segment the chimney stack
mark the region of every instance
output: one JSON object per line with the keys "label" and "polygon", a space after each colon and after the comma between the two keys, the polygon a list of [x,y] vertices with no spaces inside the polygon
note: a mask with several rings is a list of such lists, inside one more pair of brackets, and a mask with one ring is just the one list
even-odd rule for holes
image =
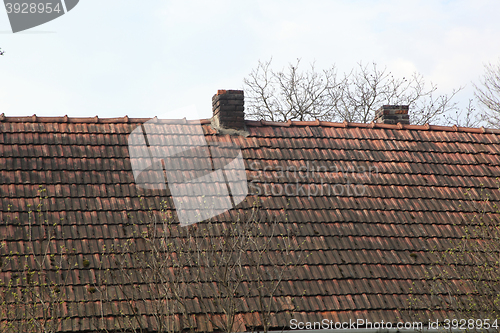
{"label": "chimney stack", "polygon": [[408,111],[410,107],[407,105],[383,105],[380,109],[376,111],[375,116],[375,123],[394,124],[400,123],[403,124],[410,124],[409,119]]}
{"label": "chimney stack", "polygon": [[213,112],[212,123],[213,127],[219,130],[224,130],[245,131],[244,116],[244,92],[241,90],[218,90],[217,94],[212,97],[212,104]]}

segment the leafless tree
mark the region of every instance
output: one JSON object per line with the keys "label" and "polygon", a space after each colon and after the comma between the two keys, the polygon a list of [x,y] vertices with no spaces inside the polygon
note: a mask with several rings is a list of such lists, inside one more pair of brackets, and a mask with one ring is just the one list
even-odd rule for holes
{"label": "leafless tree", "polygon": [[[50,213],[44,212],[41,197],[35,211],[28,207],[26,218],[15,219],[16,230],[24,234],[24,249],[17,253],[4,239],[0,245],[0,267],[2,271],[0,286],[0,331],[5,332],[51,333],[60,331],[64,324],[71,324],[75,301],[65,293],[82,287],[69,284],[70,276],[80,276],[79,271],[93,270],[85,273],[90,280],[77,301],[95,305],[95,313],[90,317],[91,329],[104,332],[170,332],[210,330],[229,332],[255,330],[269,330],[275,311],[296,311],[291,300],[281,295],[281,281],[291,278],[292,271],[307,257],[294,233],[298,227],[286,222],[286,212],[270,213],[260,207],[257,200],[240,214],[234,214],[225,222],[207,221],[182,228],[166,205],[159,212],[147,211],[130,215],[131,221],[122,227],[125,238],[106,240],[100,254],[82,258],[72,249],[66,249],[63,230],[67,229],[63,222],[50,220]],[[254,325],[246,325],[243,315],[249,311],[250,305],[257,320]],[[2,224],[2,235],[9,234],[11,223]],[[110,329],[109,316],[118,318]],[[41,195],[45,195],[45,189],[41,189]]]}
{"label": "leafless tree", "polygon": [[370,66],[359,63],[357,68],[338,77],[335,66],[320,72],[316,71],[313,63],[308,71],[299,71],[300,59],[294,64],[290,64],[286,70],[274,71],[271,67],[271,60],[264,62],[260,62],[244,81],[247,93],[247,103],[250,116],[254,118],[275,121],[300,120],[311,120],[315,119],[331,121],[342,121],[368,123],[374,120],[375,111],[385,104],[400,104],[409,105],[413,111],[410,116],[411,123],[418,124],[446,122],[445,115],[457,109],[457,104],[451,100],[462,88],[455,89],[448,95],[436,95],[437,87],[431,83],[428,87],[420,73],[415,73],[410,77],[397,78],[385,68],[381,69],[374,63]]}
{"label": "leafless tree", "polygon": [[468,103],[465,109],[460,109],[456,108],[455,111],[445,115],[446,122],[450,125],[454,125],[462,127],[477,127],[481,125],[484,121],[482,116],[478,113],[475,105],[473,99],[469,99]]}
{"label": "leafless tree", "polygon": [[[474,208],[474,214],[471,220],[464,220],[462,224],[464,228],[464,234],[457,246],[450,248],[444,255],[449,259],[452,274],[460,279],[460,284],[467,293],[466,297],[457,299],[456,303],[451,303],[457,311],[461,313],[467,318],[499,318],[500,314],[500,223],[498,216],[500,209],[495,203],[490,201],[490,190],[482,189],[474,192],[468,190],[465,195]],[[451,293],[453,286],[448,282],[447,286]]]}
{"label": "leafless tree", "polygon": [[495,127],[500,127],[500,61],[496,64],[490,64],[485,65],[485,72],[482,77],[479,85],[474,85],[475,89],[475,95],[484,112],[483,117],[488,124]]}
{"label": "leafless tree", "polygon": [[[260,315],[260,322],[254,325],[267,332],[270,326],[273,312],[287,304],[285,300],[280,302],[279,289],[281,283],[305,257],[291,230],[280,226],[277,219],[271,218],[257,205],[228,223],[208,221],[184,227],[175,222],[168,208],[163,209],[161,214],[150,214],[147,223],[135,223],[135,232],[127,242],[103,252],[102,258],[112,258],[110,263],[104,262],[93,287],[101,294],[102,301],[110,300],[113,288],[119,288],[129,308],[121,314],[124,326],[117,328],[141,333],[146,327],[143,309],[148,307],[153,310],[148,314],[154,317],[155,329],[159,332],[170,332],[204,330],[212,329],[225,332],[246,331],[254,327],[246,327],[241,315],[247,306],[247,300],[254,299],[258,307],[255,312]],[[287,310],[294,310],[293,304],[288,304]],[[101,327],[97,318],[94,327]]]}
{"label": "leafless tree", "polygon": [[63,304],[66,299],[66,290],[69,275],[64,273],[77,262],[72,249],[68,249],[64,246],[57,247],[56,239],[64,238],[60,221],[49,221],[42,202],[47,199],[46,190],[40,187],[38,202],[34,207],[29,204],[27,214],[2,223],[1,235],[9,234],[4,229],[13,224],[18,233],[22,233],[24,237],[23,248],[24,252],[12,251],[12,247],[8,248],[6,242],[0,243],[0,267],[3,272],[4,279],[0,280],[0,331],[5,332],[30,332],[51,333],[60,331],[62,321],[66,319],[67,313]]}
{"label": "leafless tree", "polygon": [[316,118],[322,119],[328,117],[333,111],[334,103],[337,97],[333,95],[343,83],[338,81],[335,67],[318,73],[312,63],[310,70],[305,72],[299,71],[300,60],[298,59],[295,65],[290,64],[287,71],[273,71],[270,67],[272,61],[260,62],[258,65],[244,81],[247,91],[249,115],[255,118],[274,121],[305,120]]}
{"label": "leafless tree", "polygon": [[[452,311],[455,318],[461,323],[479,319],[489,319],[490,328],[500,328],[500,256],[500,223],[498,216],[500,209],[494,202],[490,201],[490,194],[486,188],[478,191],[472,190],[466,190],[466,200],[470,205],[472,212],[464,216],[463,220],[457,222],[461,235],[456,235],[460,238],[450,239],[447,249],[432,249],[431,256],[435,256],[435,262],[427,267],[428,272],[427,281],[428,294],[432,295],[432,304],[426,303],[417,295],[410,301],[413,305],[417,305],[421,308],[427,306],[430,312],[438,309]],[[475,327],[483,325],[484,321],[480,323],[474,323]]]}

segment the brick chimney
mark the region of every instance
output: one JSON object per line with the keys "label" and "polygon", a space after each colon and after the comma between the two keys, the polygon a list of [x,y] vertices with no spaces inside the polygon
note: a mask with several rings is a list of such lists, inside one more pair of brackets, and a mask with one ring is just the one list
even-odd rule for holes
{"label": "brick chimney", "polygon": [[226,132],[233,130],[234,132],[241,131],[245,131],[244,114],[244,92],[241,90],[218,90],[217,94],[212,97],[212,110],[213,108],[212,126],[219,130],[226,130]]}
{"label": "brick chimney", "polygon": [[394,124],[400,123],[403,124],[409,124],[409,117],[408,113],[409,107],[408,105],[383,105],[380,109],[376,111],[375,116],[375,123]]}

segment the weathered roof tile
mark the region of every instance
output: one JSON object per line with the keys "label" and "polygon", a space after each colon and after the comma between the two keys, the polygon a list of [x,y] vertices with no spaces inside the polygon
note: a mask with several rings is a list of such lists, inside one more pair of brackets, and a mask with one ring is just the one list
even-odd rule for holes
{"label": "weathered roof tile", "polygon": [[[280,123],[247,121],[248,137],[217,134],[204,119],[203,130],[208,142],[234,143],[241,147],[249,179],[262,190],[261,201],[268,213],[279,221],[276,230],[280,233],[293,229],[309,256],[291,277],[283,282],[277,302],[281,307],[273,318],[276,329],[288,325],[290,317],[307,322],[322,319],[349,320],[356,316],[373,320],[392,320],[406,315],[401,311],[407,304],[411,288],[419,291],[425,301],[425,266],[438,258],[432,251],[444,251],[451,240],[460,238],[463,234],[455,223],[473,217],[474,207],[463,194],[467,188],[476,198],[482,189],[490,191],[493,204],[500,202],[496,177],[500,176],[500,133],[491,130],[431,126],[337,123],[313,121]],[[95,328],[92,319],[99,314],[97,304],[98,294],[89,289],[95,281],[98,265],[115,265],[114,258],[99,256],[104,247],[123,246],[128,239],[133,239],[139,250],[146,250],[144,242],[139,241],[133,225],[145,220],[144,210],[159,210],[163,200],[173,202],[168,191],[143,189],[136,186],[128,151],[128,134],[147,119],[119,118],[114,119],[88,118],[5,117],[0,123],[0,211],[2,219],[20,217],[21,222],[27,218],[27,204],[37,205],[38,185],[44,186],[49,217],[60,222],[54,233],[57,245],[50,249],[55,252],[62,244],[75,253],[79,267],[66,272],[68,279],[66,308],[71,319],[61,323],[64,330]],[[118,285],[108,288],[114,299],[103,307],[102,328],[114,329],[117,322],[113,314],[131,311]],[[26,252],[28,232],[9,222],[2,226],[2,240],[8,250]],[[254,296],[245,300],[243,313],[238,315],[246,329],[261,325],[261,316],[248,311],[260,309]],[[229,222],[251,206],[244,201],[236,209],[222,214],[212,220]],[[166,121],[170,132],[182,133],[188,121]],[[198,158],[185,158],[182,168],[186,170],[202,167]],[[200,315],[197,319],[197,331],[212,331],[212,325]],[[1,272],[2,279],[9,279],[17,266],[13,264]],[[202,313],[198,299],[190,299],[189,307],[195,313]],[[149,301],[136,305],[142,311],[149,312],[153,305]],[[157,142],[169,144],[161,130],[154,137]],[[33,230],[32,237],[47,237],[41,230]],[[43,253],[41,242],[34,245],[34,253]],[[146,314],[142,320],[147,326],[155,323]],[[297,172],[307,165],[324,168]],[[135,271],[129,278],[137,283],[140,275]],[[417,310],[429,317],[436,315],[424,309]],[[289,315],[292,304],[300,308]],[[176,143],[188,142],[188,134]],[[121,282],[128,288],[132,288],[125,279]]]}

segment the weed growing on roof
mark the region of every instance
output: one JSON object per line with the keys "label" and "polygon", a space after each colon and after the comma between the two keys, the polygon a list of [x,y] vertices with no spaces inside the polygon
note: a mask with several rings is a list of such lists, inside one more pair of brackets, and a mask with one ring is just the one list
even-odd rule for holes
{"label": "weed growing on roof", "polygon": [[454,232],[457,234],[449,239],[449,247],[445,249],[431,247],[428,252],[435,260],[426,273],[427,280],[424,286],[432,296],[432,304],[419,298],[417,293],[410,297],[410,311],[425,310],[430,311],[443,310],[452,312],[455,319],[490,319],[492,322],[500,317],[500,223],[499,218],[500,210],[497,204],[498,194],[494,193],[497,199],[492,200],[492,193],[481,184],[479,188],[467,189],[464,193],[464,201],[459,207],[463,214],[462,221],[456,221]]}
{"label": "weed growing on roof", "polygon": [[[143,306],[152,309],[154,329],[164,332],[178,331],[180,327],[193,332],[202,325],[225,332],[237,331],[249,326],[237,315],[245,309],[248,300],[254,300],[257,307],[253,311],[259,318],[258,330],[268,331],[273,320],[275,309],[282,308],[290,312],[296,310],[295,302],[278,295],[282,292],[282,282],[309,256],[301,248],[306,240],[298,241],[295,225],[288,223],[286,209],[274,213],[263,210],[257,198],[246,211],[228,212],[221,218],[222,222],[210,220],[184,227],[180,226],[170,202],[162,201],[159,213],[144,207],[143,213],[131,226],[125,241],[103,249],[100,258],[108,258],[97,272],[95,283],[97,290],[102,290],[103,299],[117,292],[123,295],[127,310],[121,319],[128,329],[134,332],[146,326],[142,312],[134,308]],[[141,206],[146,206],[148,198],[140,197]],[[203,313],[195,321],[192,312]],[[193,298],[197,300],[195,309],[192,302]]]}
{"label": "weed growing on roof", "polygon": [[[285,207],[280,211],[264,211],[259,200],[249,201],[249,209],[238,212],[227,212],[222,222],[211,220],[187,227],[180,227],[171,205],[163,200],[160,212],[153,211],[151,206],[140,211],[129,211],[113,239],[106,238],[100,253],[87,257],[77,256],[75,248],[70,248],[62,230],[67,230],[63,220],[52,223],[47,207],[50,200],[45,189],[39,188],[39,199],[31,201],[26,213],[19,213],[17,208],[8,209],[8,221],[0,226],[9,231],[15,220],[15,232],[24,232],[24,253],[13,248],[9,238],[5,238],[1,244],[0,267],[2,271],[0,328],[2,332],[55,332],[75,318],[74,307],[86,307],[88,303],[93,305],[97,314],[90,316],[92,331],[106,328],[109,313],[117,318],[115,329],[138,333],[146,327],[161,332],[179,331],[183,328],[193,331],[203,325],[227,332],[242,329],[243,325],[252,330],[237,314],[245,310],[247,300],[254,299],[256,307],[253,312],[261,321],[254,329],[269,331],[277,308],[290,314],[297,310],[296,300],[283,297],[282,281],[291,278],[295,269],[310,255],[301,249],[307,238],[298,238],[298,225],[289,221]],[[150,198],[138,197],[143,208]],[[114,307],[118,298],[122,304],[118,308]],[[81,279],[86,284],[79,284],[73,279]],[[193,308],[193,296],[199,308]],[[194,312],[202,313],[195,321]],[[145,314],[151,314],[146,323]],[[0,229],[2,235],[10,234]]]}
{"label": "weed growing on roof", "polygon": [[54,332],[59,331],[64,320],[69,320],[64,304],[67,299],[68,272],[76,260],[74,253],[64,245],[64,235],[60,223],[49,223],[45,202],[49,201],[47,191],[43,186],[39,186],[37,198],[31,204],[26,204],[26,213],[12,212],[12,204],[7,207],[7,221],[2,221],[0,234],[8,235],[9,226],[14,226],[14,233],[23,233],[22,252],[11,250],[19,244],[8,237],[3,239],[0,249],[2,279],[0,283],[0,331],[5,332]]}

